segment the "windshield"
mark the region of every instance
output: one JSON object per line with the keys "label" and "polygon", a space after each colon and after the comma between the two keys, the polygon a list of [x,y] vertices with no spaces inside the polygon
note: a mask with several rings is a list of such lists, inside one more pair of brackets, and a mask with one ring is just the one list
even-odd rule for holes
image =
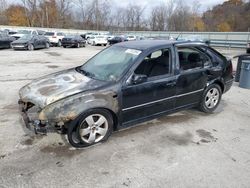
{"label": "windshield", "polygon": [[21,30],[17,32],[19,33],[17,34],[30,34],[31,32],[32,31],[25,30]]}
{"label": "windshield", "polygon": [[107,81],[115,81],[119,80],[126,69],[128,67],[135,61],[140,54],[141,52],[140,50],[130,49],[122,47],[119,47],[113,46],[104,50],[91,59],[85,64],[81,66],[80,70],[87,76],[100,80]]}
{"label": "windshield", "polygon": [[76,38],[76,35],[68,35],[64,38]]}
{"label": "windshield", "polygon": [[24,36],[19,39],[22,39],[29,40],[33,38],[33,35],[24,35]]}
{"label": "windshield", "polygon": [[45,35],[48,36],[54,36],[55,33],[53,32],[46,32]]}

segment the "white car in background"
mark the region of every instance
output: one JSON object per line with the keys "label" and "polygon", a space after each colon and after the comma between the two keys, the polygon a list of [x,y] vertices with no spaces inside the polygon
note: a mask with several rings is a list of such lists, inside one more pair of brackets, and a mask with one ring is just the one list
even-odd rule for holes
{"label": "white car in background", "polygon": [[96,45],[105,45],[106,46],[108,42],[107,37],[106,36],[96,35],[98,36],[93,36],[88,39],[88,44],[95,46]]}
{"label": "white car in background", "polygon": [[61,32],[46,32],[44,35],[45,37],[49,39],[50,43],[54,46],[56,46],[61,47],[62,43],[62,40],[65,36],[65,34]]}
{"label": "white car in background", "polygon": [[138,38],[134,35],[129,35],[126,37],[128,41],[134,41]]}
{"label": "white car in background", "polygon": [[19,30],[16,34],[10,35],[13,37],[17,39],[18,39],[26,35],[39,35],[38,31],[36,30]]}

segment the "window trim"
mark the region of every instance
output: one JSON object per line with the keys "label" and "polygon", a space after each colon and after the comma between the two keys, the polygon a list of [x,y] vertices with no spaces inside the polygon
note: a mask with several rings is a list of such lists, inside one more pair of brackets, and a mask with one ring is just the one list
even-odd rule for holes
{"label": "window trim", "polygon": [[[206,53],[202,52],[199,48],[198,50],[198,46],[176,46],[176,50],[178,58],[179,66],[179,71],[180,73],[184,73],[194,71],[200,70],[205,68],[209,68],[213,66],[213,62],[209,56]],[[202,62],[202,66],[201,67],[197,67],[185,70],[182,70],[181,68],[179,55],[179,51],[177,51],[181,48],[186,48],[191,49],[198,52],[207,57],[210,63],[210,66],[204,66],[204,62]]]}

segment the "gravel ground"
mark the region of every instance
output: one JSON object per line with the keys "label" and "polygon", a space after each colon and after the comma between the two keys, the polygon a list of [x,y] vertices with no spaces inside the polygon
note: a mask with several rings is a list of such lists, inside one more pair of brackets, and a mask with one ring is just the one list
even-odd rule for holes
{"label": "gravel ground", "polygon": [[[242,89],[235,83],[231,90],[225,94],[216,113],[210,115],[199,112],[195,109],[184,111],[157,119],[120,132],[114,133],[107,142],[89,148],[77,150],[69,146],[64,136],[54,133],[49,134],[43,137],[34,135],[23,128],[17,105],[18,95],[18,90],[33,79],[47,74],[80,65],[103,48],[101,47],[88,47],[79,49],[73,49],[53,48],[31,52],[23,51],[1,50],[0,55],[0,164],[0,187],[75,187],[141,187],[145,188],[160,187],[224,187],[250,187],[250,123],[250,90]],[[219,48],[222,53],[231,57],[245,52],[244,50],[224,49]]]}

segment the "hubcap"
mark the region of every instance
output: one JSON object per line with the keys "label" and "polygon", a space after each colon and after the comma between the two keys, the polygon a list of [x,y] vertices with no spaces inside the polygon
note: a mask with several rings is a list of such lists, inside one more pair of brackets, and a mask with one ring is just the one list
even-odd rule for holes
{"label": "hubcap", "polygon": [[207,93],[206,97],[205,102],[206,107],[210,109],[213,108],[218,104],[219,100],[219,90],[217,88],[214,88],[210,89]]}
{"label": "hubcap", "polygon": [[105,136],[108,130],[108,122],[106,118],[100,114],[93,114],[95,115],[91,115],[85,118],[80,125],[79,133],[82,140],[87,143],[91,144],[92,143],[96,143],[102,140]]}

